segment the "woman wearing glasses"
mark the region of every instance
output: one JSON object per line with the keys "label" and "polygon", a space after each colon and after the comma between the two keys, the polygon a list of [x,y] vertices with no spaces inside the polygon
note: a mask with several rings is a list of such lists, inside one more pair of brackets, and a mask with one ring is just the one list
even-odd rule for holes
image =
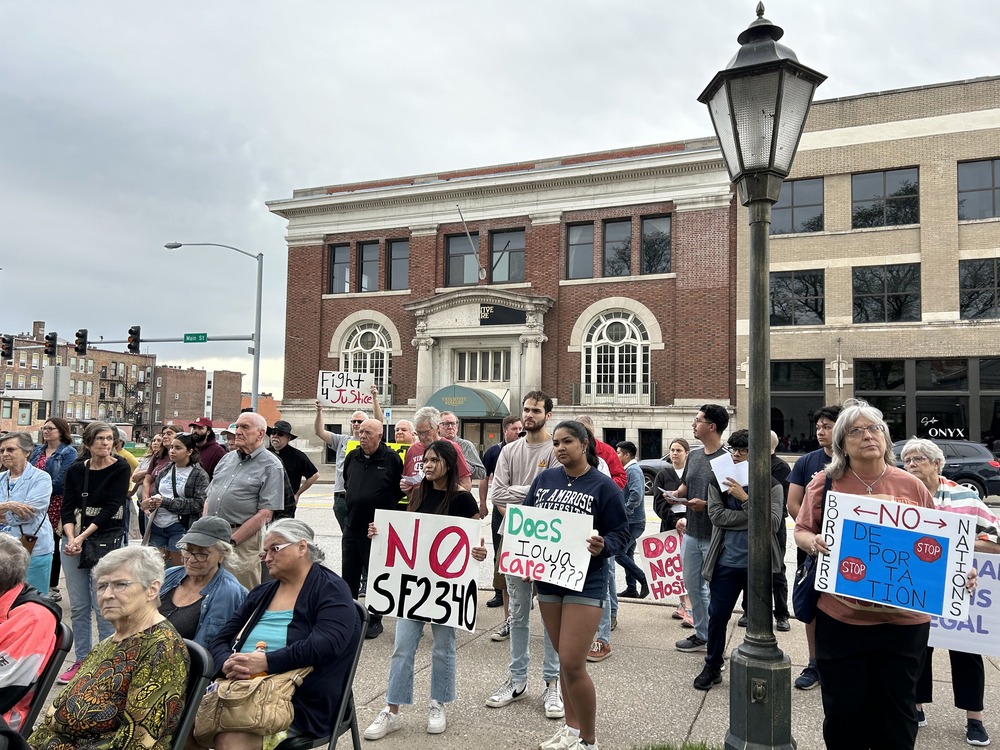
{"label": "woman wearing glasses", "polygon": [[[264,672],[274,674],[309,666],[314,669],[296,690],[292,702],[295,716],[288,731],[265,737],[248,733],[226,732],[217,734],[211,744],[217,750],[256,750],[273,747],[285,738],[301,738],[302,747],[311,747],[309,740],[330,735],[342,695],[346,676],[361,638],[361,624],[349,588],[342,578],[321,564],[325,555],[315,543],[313,529],[298,519],[282,519],[266,527],[261,556],[272,578],[253,589],[236,612],[221,629],[209,646],[217,668],[227,679],[245,679]],[[259,642],[266,643],[264,652],[256,650]]]}
{"label": "woman wearing glasses", "polygon": [[[72,443],[72,438],[68,422],[62,418],[52,417],[46,421],[41,429],[42,443],[34,448],[28,460],[33,466],[48,473],[52,482],[52,492],[49,503],[48,512],[49,521],[56,539],[60,538],[62,533],[61,510],[63,499],[65,475],[69,467],[77,458],[77,452]],[[49,598],[57,602],[61,600],[61,595],[58,589],[61,567],[59,554],[53,554],[49,585]],[[40,591],[44,594],[46,590],[41,587]]]}
{"label": "woman wearing glasses", "polygon": [[[928,638],[930,617],[920,613],[859,601],[849,597],[822,593],[819,597],[816,621],[816,652],[824,710],[824,739],[829,750],[875,748],[882,749],[913,748],[917,732],[916,687]],[[810,555],[829,554],[829,547],[820,532],[827,486],[830,491],[868,496],[902,504],[933,508],[932,496],[922,481],[895,466],[888,429],[881,412],[864,401],[848,399],[833,428],[832,444],[833,458],[824,472],[817,474],[807,486],[795,528],[795,543]]]}
{"label": "woman wearing glasses", "polygon": [[220,630],[246,598],[248,592],[224,566],[225,561],[234,551],[230,543],[231,528],[228,522],[218,517],[206,517],[196,520],[178,542],[182,565],[168,569],[160,592],[160,613],[173,624],[182,637],[189,638],[208,648]]}

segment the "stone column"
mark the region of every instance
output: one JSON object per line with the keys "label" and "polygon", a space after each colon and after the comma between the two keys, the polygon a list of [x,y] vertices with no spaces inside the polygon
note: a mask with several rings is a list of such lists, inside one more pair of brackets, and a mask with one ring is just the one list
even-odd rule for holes
{"label": "stone column", "polygon": [[425,405],[433,394],[435,389],[433,366],[433,350],[435,339],[419,331],[417,336],[411,342],[413,346],[417,348],[416,403],[418,407]]}
{"label": "stone column", "polygon": [[520,335],[519,340],[524,352],[522,381],[523,385],[523,392],[519,394],[511,393],[512,413],[514,413],[513,405],[520,404],[524,394],[532,390],[541,390],[542,375],[541,366],[542,362],[541,355],[541,346],[548,338],[542,333]]}

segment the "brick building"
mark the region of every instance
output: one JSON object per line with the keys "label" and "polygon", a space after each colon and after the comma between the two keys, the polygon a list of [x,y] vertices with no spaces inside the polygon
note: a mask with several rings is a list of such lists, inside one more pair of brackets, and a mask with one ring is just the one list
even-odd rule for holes
{"label": "brick building", "polygon": [[241,401],[242,373],[220,370],[212,371],[164,365],[156,367],[152,409],[153,423],[157,430],[165,424],[180,425],[186,430],[189,422],[201,416],[208,416],[224,427],[235,421],[240,411]]}
{"label": "brick building", "polygon": [[[464,435],[482,448],[498,440],[500,419],[510,411],[518,413],[523,393],[539,387],[555,397],[557,419],[590,412],[605,440],[635,440],[643,457],[660,456],[669,437],[690,434],[690,420],[705,400],[733,404],[735,385],[734,217],[731,186],[713,138],[383,181],[296,190],[290,199],[268,202],[270,210],[287,219],[289,253],[283,414],[301,436],[311,436],[318,370],[371,372],[394,422],[427,402],[459,414]],[[330,429],[346,429],[350,410],[328,411]],[[463,212],[471,237],[466,235],[457,207]]]}
{"label": "brick building", "polygon": [[[912,436],[952,436],[990,443],[1000,437],[1000,122],[1000,78],[994,77],[819,101],[812,108],[790,178],[784,185],[771,228],[771,330],[772,426],[780,435],[810,434],[812,412],[822,404],[861,395],[885,412],[894,440]],[[738,294],[736,424],[748,406],[746,294]],[[744,266],[749,240],[746,220],[738,223],[738,265]]]}

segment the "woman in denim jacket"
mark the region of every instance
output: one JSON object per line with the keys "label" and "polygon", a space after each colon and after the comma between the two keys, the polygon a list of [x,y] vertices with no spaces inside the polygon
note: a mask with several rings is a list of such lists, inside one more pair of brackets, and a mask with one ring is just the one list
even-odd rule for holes
{"label": "woman in denim jacket", "polygon": [[[73,444],[69,425],[66,420],[58,417],[50,417],[41,428],[42,443],[34,448],[28,459],[31,465],[48,473],[52,482],[52,491],[48,511],[48,516],[56,541],[57,548],[62,534],[61,512],[66,471],[79,455]],[[53,554],[48,591],[49,598],[58,602],[62,598],[58,589],[61,567],[59,554]],[[45,590],[41,588],[41,594],[46,594]]]}

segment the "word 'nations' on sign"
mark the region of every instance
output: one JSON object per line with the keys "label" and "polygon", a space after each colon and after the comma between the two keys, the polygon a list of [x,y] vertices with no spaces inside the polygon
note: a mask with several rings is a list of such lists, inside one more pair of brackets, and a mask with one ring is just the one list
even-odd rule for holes
{"label": "word 'nations' on sign", "polygon": [[974,557],[974,564],[978,572],[977,587],[970,598],[970,605],[967,617],[958,619],[932,617],[928,646],[991,656],[1000,656],[1000,561],[1000,554],[988,554],[977,552]]}
{"label": "word 'nations' on sign", "polygon": [[819,556],[815,589],[879,605],[956,618],[966,618],[970,602],[965,576],[973,565],[974,520],[968,516],[864,496],[828,492],[822,534],[832,554]]}
{"label": "word 'nations' on sign", "polygon": [[373,375],[366,373],[358,373],[335,371],[320,371],[318,377],[317,398],[323,405],[334,406],[349,406],[360,407],[372,404],[371,389],[373,382]]}
{"label": "word 'nations' on sign", "polygon": [[503,546],[498,563],[500,572],[536,581],[541,581],[576,591],[583,589],[589,564],[592,557],[587,547],[587,540],[591,534],[593,519],[590,515],[513,505],[508,507],[505,519]]}
{"label": "word 'nations' on sign", "polygon": [[366,604],[376,614],[449,626],[475,632],[478,590],[477,581],[478,565],[471,556],[471,549],[479,545],[480,522],[472,519],[401,511],[376,510],[374,523],[379,532],[373,537],[368,568],[368,586]]}
{"label": "word 'nations' on sign", "polygon": [[663,600],[670,596],[683,596],[686,592],[683,580],[681,558],[681,537],[678,531],[674,530],[640,538],[637,542],[640,563],[646,575],[651,595],[655,601]]}

